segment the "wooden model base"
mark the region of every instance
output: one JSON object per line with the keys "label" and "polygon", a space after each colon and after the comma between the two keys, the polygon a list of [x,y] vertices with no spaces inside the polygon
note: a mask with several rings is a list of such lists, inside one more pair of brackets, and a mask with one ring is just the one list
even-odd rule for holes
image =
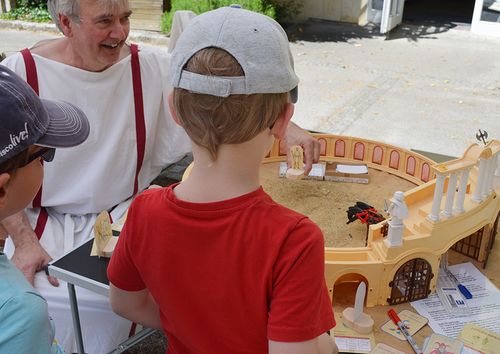
{"label": "wooden model base", "polygon": [[357,332],[361,334],[367,334],[371,332],[373,328],[374,322],[372,318],[367,314],[362,312],[356,319],[354,318],[355,314],[355,308],[349,307],[342,312],[343,322],[347,327],[351,328]]}
{"label": "wooden model base", "polygon": [[305,177],[304,170],[302,169],[297,169],[289,168],[286,172],[286,178],[291,179],[301,179]]}

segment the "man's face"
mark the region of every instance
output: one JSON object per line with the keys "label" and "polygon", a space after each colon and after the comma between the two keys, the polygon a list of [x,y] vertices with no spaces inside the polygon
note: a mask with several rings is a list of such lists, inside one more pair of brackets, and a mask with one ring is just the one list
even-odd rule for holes
{"label": "man's face", "polygon": [[80,0],[79,13],[79,19],[71,19],[71,34],[69,37],[71,41],[73,49],[77,54],[80,62],[76,61],[76,66],[89,71],[101,71],[114,64],[120,60],[120,55],[130,30],[129,18],[131,13],[128,1],[118,2],[113,6],[106,6],[102,1],[92,0]]}

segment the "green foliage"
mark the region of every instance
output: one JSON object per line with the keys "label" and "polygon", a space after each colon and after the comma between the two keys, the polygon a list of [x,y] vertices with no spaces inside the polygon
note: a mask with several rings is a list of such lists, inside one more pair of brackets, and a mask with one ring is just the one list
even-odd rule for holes
{"label": "green foliage", "polygon": [[278,22],[288,19],[295,16],[299,14],[303,6],[304,0],[263,0],[264,6],[270,6],[274,8],[276,18]]}
{"label": "green foliage", "polygon": [[162,18],[161,27],[162,32],[169,33],[172,25],[173,14],[178,10],[190,10],[197,14],[200,14],[221,7],[237,3],[241,5],[244,9],[250,10],[261,13],[273,18],[276,18],[275,9],[270,0],[197,0],[173,0],[171,11],[164,13]]}
{"label": "green foliage", "polygon": [[19,0],[17,6],[17,7],[6,13],[0,14],[0,18],[10,20],[20,20],[34,22],[51,22],[51,18],[47,8],[45,0]]}

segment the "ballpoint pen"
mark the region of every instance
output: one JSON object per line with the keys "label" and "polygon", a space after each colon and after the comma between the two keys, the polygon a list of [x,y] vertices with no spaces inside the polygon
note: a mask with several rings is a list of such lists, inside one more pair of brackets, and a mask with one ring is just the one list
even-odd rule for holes
{"label": "ballpoint pen", "polygon": [[388,314],[391,319],[398,327],[401,331],[404,336],[409,343],[416,354],[422,354],[422,353],[413,337],[411,336],[406,327],[393,309],[388,310]]}
{"label": "ballpoint pen", "polygon": [[473,296],[472,295],[468,289],[463,285],[462,285],[451,271],[446,267],[444,267],[445,272],[448,277],[454,282],[458,289],[466,299],[472,299]]}

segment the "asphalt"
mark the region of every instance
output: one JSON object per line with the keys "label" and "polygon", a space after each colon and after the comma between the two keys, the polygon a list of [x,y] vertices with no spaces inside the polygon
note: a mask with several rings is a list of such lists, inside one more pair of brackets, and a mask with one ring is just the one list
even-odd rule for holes
{"label": "asphalt", "polygon": [[[433,152],[453,156],[461,156],[469,144],[475,142],[478,129],[486,130],[491,138],[500,138],[500,39],[472,34],[467,26],[447,23],[432,25],[407,24],[400,27],[387,38],[378,34],[378,29],[374,27],[361,27],[343,23],[323,21],[310,21],[303,24],[286,26],[295,60],[296,71],[300,77],[299,98],[293,120],[304,128],[315,131],[361,137],[385,142],[407,148]],[[57,36],[53,26],[4,21],[0,21],[0,51],[8,55],[21,48],[32,45],[40,40]],[[155,46],[165,50],[168,44],[168,37],[157,33],[132,31],[130,37],[132,41]]]}

